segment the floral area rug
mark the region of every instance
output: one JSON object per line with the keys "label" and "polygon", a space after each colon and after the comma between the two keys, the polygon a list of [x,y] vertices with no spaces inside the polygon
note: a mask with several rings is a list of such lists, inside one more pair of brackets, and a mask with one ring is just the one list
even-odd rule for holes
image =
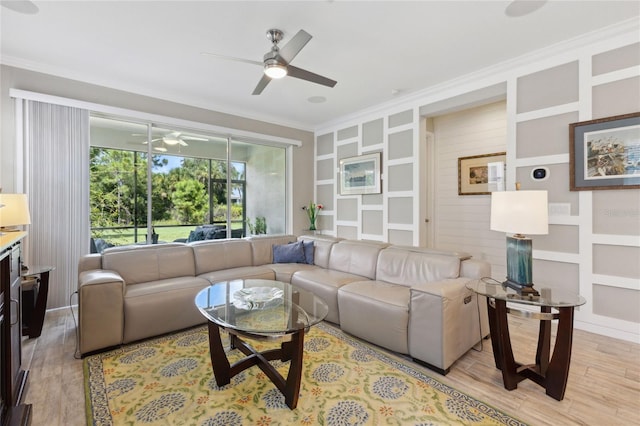
{"label": "floral area rug", "polygon": [[[124,347],[85,358],[84,365],[87,425],[187,425],[210,426],[257,425],[261,426],[284,425],[523,425],[518,420],[435,380],[402,360],[392,357],[325,324],[318,324],[304,338],[304,369],[297,408],[291,411],[285,404],[283,396],[260,369],[254,366],[233,377],[229,385],[217,387],[211,366],[207,328],[202,327]],[[278,344],[275,342],[251,341],[255,348],[261,350]],[[289,362],[274,361],[274,366],[286,376]],[[237,350],[229,350],[228,355],[231,363],[245,356]]]}

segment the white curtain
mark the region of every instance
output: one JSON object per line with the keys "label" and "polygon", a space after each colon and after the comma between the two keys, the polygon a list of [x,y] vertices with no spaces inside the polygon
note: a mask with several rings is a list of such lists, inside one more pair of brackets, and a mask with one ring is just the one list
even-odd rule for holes
{"label": "white curtain", "polygon": [[[89,110],[25,100],[23,113],[24,147],[24,188],[28,196],[31,219],[23,253],[24,263],[29,266],[54,266],[55,270],[50,274],[50,285],[47,308],[67,307],[77,286],[77,274],[79,257],[88,252],[90,235],[89,214]],[[73,299],[73,304],[77,303],[77,299]]]}

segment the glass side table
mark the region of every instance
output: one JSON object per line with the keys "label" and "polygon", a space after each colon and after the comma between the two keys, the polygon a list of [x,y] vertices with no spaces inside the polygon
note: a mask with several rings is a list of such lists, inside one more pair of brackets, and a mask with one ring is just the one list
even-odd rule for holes
{"label": "glass side table", "polygon": [[[574,308],[587,302],[582,296],[558,290],[536,286],[540,294],[536,296],[530,295],[520,295],[515,291],[492,279],[482,279],[467,283],[467,288],[487,298],[487,304],[492,345],[496,367],[502,371],[504,387],[509,390],[516,389],[519,382],[528,378],[546,389],[546,394],[557,400],[563,400],[568,378],[572,344]],[[535,364],[525,365],[515,362],[510,339],[507,314],[540,320],[540,324]],[[550,359],[551,324],[552,320],[558,320],[557,332],[552,356]],[[514,304],[540,307],[540,312],[515,309]]]}
{"label": "glass side table", "polygon": [[22,335],[31,338],[35,338],[41,336],[46,309],[49,287],[49,276],[51,271],[56,269],[52,266],[32,266],[21,270],[22,283],[21,290],[23,294],[23,303],[22,320],[23,324],[22,331]]}

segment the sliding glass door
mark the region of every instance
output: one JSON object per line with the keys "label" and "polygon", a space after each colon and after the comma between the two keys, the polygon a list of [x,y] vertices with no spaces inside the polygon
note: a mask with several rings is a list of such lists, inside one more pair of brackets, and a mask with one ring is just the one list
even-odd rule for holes
{"label": "sliding glass door", "polygon": [[147,225],[147,152],[130,145],[132,141],[131,134],[146,134],[147,126],[142,124],[96,117],[91,117],[90,122],[91,145],[90,150],[90,217],[92,250],[99,251],[110,246],[136,243],[145,237]]}
{"label": "sliding glass door", "polygon": [[237,238],[260,233],[284,233],[286,229],[285,208],[286,202],[286,149],[245,141],[240,141],[205,133],[145,123],[130,122],[116,117],[91,116],[90,202],[91,218],[92,250],[99,251],[113,245],[142,244],[221,238]]}
{"label": "sliding glass door", "polygon": [[248,226],[246,231],[250,234],[286,234],[286,216],[285,212],[286,200],[286,152],[285,148],[257,144],[244,141],[231,140],[231,157],[246,167],[244,171],[246,186],[243,200]]}

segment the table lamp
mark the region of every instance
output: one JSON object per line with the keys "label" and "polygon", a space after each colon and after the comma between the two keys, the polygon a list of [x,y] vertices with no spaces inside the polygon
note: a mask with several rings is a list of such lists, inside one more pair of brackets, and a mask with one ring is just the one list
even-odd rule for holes
{"label": "table lamp", "polygon": [[532,276],[532,240],[523,234],[535,235],[548,234],[548,200],[547,191],[517,191],[502,191],[492,192],[491,201],[491,208],[490,229],[513,234],[512,236],[507,236],[507,280],[502,284],[515,290],[520,294],[538,295],[537,291],[533,289]]}
{"label": "table lamp", "polygon": [[30,224],[30,216],[26,194],[4,194],[0,193],[0,236],[5,232],[16,231],[21,230],[17,227]]}

